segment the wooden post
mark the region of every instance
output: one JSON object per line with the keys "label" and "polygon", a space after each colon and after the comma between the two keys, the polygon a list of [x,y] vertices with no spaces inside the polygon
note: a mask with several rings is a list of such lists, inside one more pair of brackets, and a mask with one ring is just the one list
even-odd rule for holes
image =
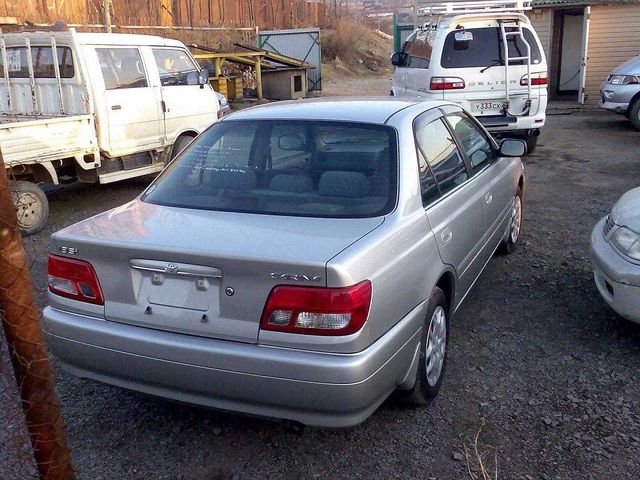
{"label": "wooden post", "polygon": [[111,0],[103,0],[103,23],[105,27],[105,31],[108,33],[112,33],[111,16]]}
{"label": "wooden post", "polygon": [[0,316],[7,343],[37,467],[41,480],[70,480],[74,478],[69,451],[67,447],[58,400],[54,389],[52,372],[39,321],[39,313],[34,300],[28,263],[17,224],[14,206],[4,164],[0,153]]}
{"label": "wooden post", "polygon": [[258,100],[262,100],[263,98],[262,82],[261,67],[261,56],[259,55],[255,57],[254,66],[255,64],[256,87],[257,96]]}

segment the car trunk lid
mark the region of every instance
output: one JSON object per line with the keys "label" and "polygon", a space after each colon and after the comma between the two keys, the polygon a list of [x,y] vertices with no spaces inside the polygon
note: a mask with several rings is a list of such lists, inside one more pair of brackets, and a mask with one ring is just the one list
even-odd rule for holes
{"label": "car trunk lid", "polygon": [[78,257],[91,262],[96,271],[105,297],[104,313],[107,320],[180,333],[246,342],[257,342],[260,317],[269,293],[275,285],[286,284],[326,286],[326,262],[348,246],[380,225],[383,218],[339,219],[294,217],[205,211],[153,205],[136,200],[130,203],[67,228],[54,235],[54,246],[77,249]]}

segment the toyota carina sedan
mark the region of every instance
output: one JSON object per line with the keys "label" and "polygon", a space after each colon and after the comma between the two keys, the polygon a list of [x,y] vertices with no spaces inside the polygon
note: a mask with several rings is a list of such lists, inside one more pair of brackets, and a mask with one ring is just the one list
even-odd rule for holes
{"label": "toyota carina sedan", "polygon": [[523,216],[524,173],[519,157],[526,151],[521,140],[504,140],[499,147],[480,124],[459,106],[440,101],[359,98],[286,102],[253,108],[230,115],[198,136],[136,200],[54,233],[48,264],[49,304],[44,313],[48,339],[62,366],[72,374],[178,401],[321,426],[349,426],[363,421],[395,390],[411,404],[428,404],[437,394],[443,380],[453,315],[496,250],[512,251],[518,242]]}

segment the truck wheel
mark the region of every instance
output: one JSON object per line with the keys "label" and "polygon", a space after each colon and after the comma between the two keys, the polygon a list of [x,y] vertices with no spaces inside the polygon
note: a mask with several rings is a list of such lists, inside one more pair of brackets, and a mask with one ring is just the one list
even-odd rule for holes
{"label": "truck wheel", "polygon": [[187,135],[182,135],[177,138],[172,147],[171,160],[172,160],[185,148],[193,141],[194,137]]}
{"label": "truck wheel", "polygon": [[528,136],[524,138],[524,139],[527,149],[526,155],[533,153],[536,148],[539,136]]}
{"label": "truck wheel", "polygon": [[47,224],[49,209],[48,199],[42,189],[37,185],[30,182],[22,181],[14,181],[10,183],[11,193],[15,208],[18,226],[23,235],[32,235],[41,232]]}
{"label": "truck wheel", "polygon": [[439,287],[435,287],[429,300],[426,318],[422,332],[419,349],[419,362],[413,389],[404,391],[400,390],[396,392],[397,396],[406,404],[413,406],[429,405],[438,394],[442,384],[446,365],[449,334],[449,311],[445,294]]}
{"label": "truck wheel", "polygon": [[637,98],[631,106],[629,110],[629,119],[631,123],[636,129],[640,130],[640,98]]}

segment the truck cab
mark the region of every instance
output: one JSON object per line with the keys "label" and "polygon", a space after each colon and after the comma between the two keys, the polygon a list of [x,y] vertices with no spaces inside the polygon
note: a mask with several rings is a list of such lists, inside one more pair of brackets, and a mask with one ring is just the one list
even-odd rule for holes
{"label": "truck cab", "polygon": [[514,2],[490,2],[452,3],[428,7],[427,21],[418,27],[406,40],[401,50],[393,55],[392,60],[395,70],[391,95],[454,101],[467,109],[495,136],[517,137],[526,140],[529,153],[533,150],[546,118],[547,94],[547,62],[539,39],[528,18],[521,12],[530,7],[529,2],[518,1]]}
{"label": "truck cab", "polygon": [[0,43],[1,63],[6,66],[0,78],[0,145],[8,175],[14,182],[14,195],[19,226],[27,233],[36,233],[44,227],[48,210],[46,197],[37,184],[81,182],[106,183],[160,172],[169,160],[219,117],[219,102],[207,78],[206,70],[201,70],[184,44],[178,41],[157,36],[96,33],[77,33],[72,29],[62,32],[23,32],[3,35]]}

